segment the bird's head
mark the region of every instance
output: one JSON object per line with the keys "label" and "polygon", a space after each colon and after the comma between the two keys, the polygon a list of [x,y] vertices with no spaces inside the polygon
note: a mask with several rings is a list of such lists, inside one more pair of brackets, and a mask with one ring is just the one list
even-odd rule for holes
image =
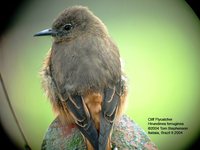
{"label": "bird's head", "polygon": [[87,7],[79,6],[73,6],[63,11],[55,20],[52,25],[52,28],[43,30],[35,34],[34,36],[50,36],[54,37],[55,41],[69,41],[75,38],[84,34],[98,34],[98,36],[104,36],[108,34],[105,26],[100,19],[93,14]]}

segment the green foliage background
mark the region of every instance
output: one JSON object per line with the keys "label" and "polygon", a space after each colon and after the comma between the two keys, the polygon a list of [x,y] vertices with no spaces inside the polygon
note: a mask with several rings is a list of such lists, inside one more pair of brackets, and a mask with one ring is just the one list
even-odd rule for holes
{"label": "green foliage background", "polygon": [[[200,24],[199,20],[184,1],[176,0],[161,1],[157,0],[142,0],[138,1],[134,0],[127,0],[123,1],[117,0],[103,1],[79,0],[62,0],[56,1],[50,0],[36,1],[27,1],[20,11],[16,12],[16,16],[9,29],[1,40],[0,55],[0,67],[11,100],[24,132],[32,149],[39,149],[44,135],[49,125],[55,116],[51,110],[51,107],[41,88],[39,73],[44,58],[51,45],[52,39],[48,37],[38,38],[33,37],[33,34],[43,29],[50,27],[53,20],[61,11],[67,7],[74,5],[81,5],[88,6],[107,26],[110,34],[120,50],[121,56],[124,61],[124,68],[128,78],[129,92],[126,113],[135,121],[147,132],[148,117],[164,117],[173,118],[173,122],[182,122],[190,129],[181,135],[149,135],[151,138],[161,150],[176,150],[183,149],[190,145],[200,132],[199,103],[199,86],[200,66],[199,62],[200,38]],[[0,111],[1,121],[8,133],[16,143],[22,147],[23,142],[14,122],[0,86]]]}

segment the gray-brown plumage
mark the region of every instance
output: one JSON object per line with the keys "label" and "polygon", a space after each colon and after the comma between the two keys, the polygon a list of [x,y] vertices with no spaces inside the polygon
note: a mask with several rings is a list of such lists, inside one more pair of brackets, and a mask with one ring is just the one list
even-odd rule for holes
{"label": "gray-brown plumage", "polygon": [[98,18],[90,11],[86,7],[78,6],[74,6],[63,11],[54,22],[51,29],[44,30],[34,35],[36,36],[47,35],[51,35],[54,39],[51,50],[50,50],[46,59],[41,73],[42,77],[42,84],[53,105],[54,110],[58,113],[63,122],[71,123],[75,123],[83,135],[87,139],[86,142],[89,149],[102,150],[111,149],[110,136],[114,120],[121,112],[124,104],[126,93],[124,90],[124,82],[122,79],[122,74],[120,62],[120,57],[118,49],[111,39],[105,26],[99,18]]}

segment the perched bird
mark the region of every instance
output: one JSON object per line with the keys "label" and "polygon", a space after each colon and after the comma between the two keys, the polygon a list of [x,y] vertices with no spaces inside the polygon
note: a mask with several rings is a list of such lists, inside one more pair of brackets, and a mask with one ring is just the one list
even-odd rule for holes
{"label": "perched bird", "polygon": [[42,80],[42,85],[51,101],[54,109],[58,114],[63,123],[71,124],[75,123],[82,134],[86,139],[87,149],[104,150],[109,150],[112,148],[110,139],[112,131],[113,123],[121,114],[125,102],[126,92],[125,83],[123,79],[123,74],[121,70],[120,57],[118,48],[111,39],[109,35],[106,27],[101,20],[92,13],[87,7],[79,6],[73,6],[63,11],[53,23],[52,28],[41,31],[35,34],[35,36],[45,36],[49,35],[53,37],[53,44],[46,58],[41,72]]}

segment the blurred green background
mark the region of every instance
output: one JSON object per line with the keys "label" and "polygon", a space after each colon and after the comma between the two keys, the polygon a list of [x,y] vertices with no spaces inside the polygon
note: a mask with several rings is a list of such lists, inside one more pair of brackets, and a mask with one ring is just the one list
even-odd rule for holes
{"label": "blurred green background", "polygon": [[[128,102],[126,113],[147,132],[148,117],[165,117],[172,118],[176,122],[182,122],[189,128],[183,135],[149,135],[160,150],[180,150],[185,148],[193,142],[200,132],[199,101],[200,96],[199,92],[200,62],[199,64],[200,44],[200,22],[186,2],[178,0],[168,0],[164,1],[156,0],[142,0],[138,1],[134,0],[112,0],[108,1],[104,0],[99,1],[85,0],[61,0],[57,1],[51,0],[33,0],[25,3],[22,8],[16,15],[9,30],[1,40],[0,51],[0,68],[13,106],[16,112],[17,116],[29,143],[33,150],[40,149],[41,143],[44,135],[49,125],[55,117],[51,110],[50,104],[45,96],[41,87],[39,73],[44,58],[51,45],[52,40],[50,37],[34,38],[33,34],[43,29],[50,27],[53,20],[64,9],[73,5],[81,5],[88,6],[106,25],[112,38],[117,44],[120,50],[121,56],[124,61],[125,73],[127,74],[129,87]],[[0,119],[7,132],[18,145],[22,147],[23,141],[16,126],[7,104],[1,86],[0,89]]]}

